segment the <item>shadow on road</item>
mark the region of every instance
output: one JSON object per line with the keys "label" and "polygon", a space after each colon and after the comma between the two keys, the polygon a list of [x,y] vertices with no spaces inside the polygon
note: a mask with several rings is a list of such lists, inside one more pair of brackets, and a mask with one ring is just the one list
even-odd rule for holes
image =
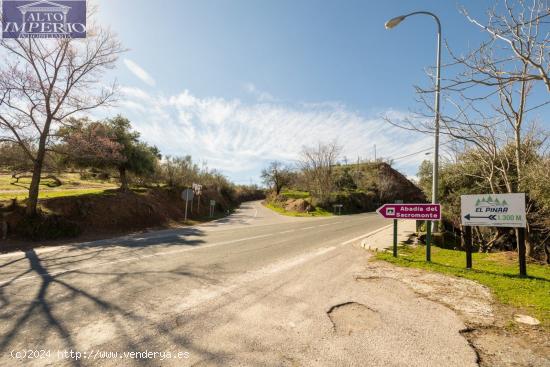
{"label": "shadow on road", "polygon": [[[164,282],[187,277],[198,282],[211,284],[217,281],[201,275],[207,271],[183,264],[171,269],[159,271],[126,271],[124,266],[103,272],[94,269],[94,263],[103,264],[104,260],[134,255],[138,261],[142,249],[149,251],[159,248],[173,248],[189,246],[200,246],[204,241],[201,237],[205,235],[198,229],[186,229],[157,237],[127,239],[49,251],[41,255],[32,250],[26,252],[24,256],[0,264],[0,275],[10,280],[0,281],[0,318],[3,322],[0,328],[0,359],[9,358],[10,349],[21,350],[55,345],[58,350],[84,351],[78,336],[83,329],[99,324],[107,324],[113,327],[110,338],[115,340],[118,351],[140,351],[155,346],[158,334],[178,348],[205,359],[216,359],[221,357],[195,346],[189,338],[176,334],[170,325],[135,312],[132,301],[140,302],[138,292],[156,287],[160,278]],[[63,361],[57,361],[75,366],[88,365],[85,361],[70,359]],[[157,360],[132,360],[137,365],[159,365]],[[107,350],[113,344],[104,344]]]}

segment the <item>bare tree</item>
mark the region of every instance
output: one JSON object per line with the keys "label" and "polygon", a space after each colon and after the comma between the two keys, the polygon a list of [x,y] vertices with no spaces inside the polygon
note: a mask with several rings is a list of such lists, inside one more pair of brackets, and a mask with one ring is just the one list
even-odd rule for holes
{"label": "bare tree", "polygon": [[[530,98],[534,85],[538,81],[543,81],[550,92],[550,84],[548,79],[549,59],[549,34],[545,29],[550,19],[547,1],[539,0],[526,1],[520,0],[512,2],[504,0],[489,10],[487,20],[483,22],[470,16],[466,9],[461,10],[468,21],[485,31],[487,36],[486,40],[462,55],[457,54],[447,45],[452,61],[445,66],[447,78],[443,80],[443,91],[445,106],[441,118],[441,133],[451,141],[462,141],[465,149],[470,149],[480,169],[476,173],[476,178],[486,182],[492,193],[529,191],[524,182],[524,170],[529,159],[525,155],[529,149],[526,145],[532,140],[529,136],[527,120],[530,112],[550,103],[548,99],[540,101]],[[390,123],[409,130],[432,134],[434,129],[429,120],[434,114],[429,97],[434,92],[433,88],[416,87],[419,100],[425,108],[412,118],[399,121],[387,119]],[[513,146],[513,154],[506,154]]]}
{"label": "bare tree", "polygon": [[267,186],[272,187],[276,195],[279,195],[281,191],[284,187],[289,185],[292,179],[291,170],[282,163],[277,161],[272,161],[266,169],[262,170],[261,177],[263,181]]}
{"label": "bare tree", "polygon": [[334,187],[334,169],[341,151],[341,147],[334,142],[327,144],[321,143],[315,148],[304,147],[302,151],[300,165],[310,191],[323,203],[327,202]]}
{"label": "bare tree", "polygon": [[499,59],[500,63],[505,63],[514,59],[520,60],[529,67],[528,72],[521,69],[514,69],[498,70],[498,74],[495,74],[496,70],[486,69],[479,69],[488,77],[477,81],[491,84],[495,80],[511,83],[519,81],[542,81],[550,93],[550,34],[546,28],[550,20],[550,3],[546,0],[512,0],[514,1],[504,0],[501,4],[498,3],[487,12],[488,17],[487,21],[482,21],[471,16],[465,8],[462,12],[470,22],[489,34],[491,39],[487,44],[504,49],[502,55]]}
{"label": "bare tree", "polygon": [[101,82],[101,78],[105,71],[113,67],[119,54],[124,51],[119,41],[110,31],[97,27],[90,27],[87,32],[87,38],[83,40],[66,38],[62,39],[0,39],[0,53],[5,57],[0,66],[0,141],[17,143],[33,163],[33,171],[27,206],[27,214],[32,215],[36,213],[40,181],[46,154],[56,140],[55,131],[67,121],[70,116],[91,110],[112,101],[116,86],[104,87]]}

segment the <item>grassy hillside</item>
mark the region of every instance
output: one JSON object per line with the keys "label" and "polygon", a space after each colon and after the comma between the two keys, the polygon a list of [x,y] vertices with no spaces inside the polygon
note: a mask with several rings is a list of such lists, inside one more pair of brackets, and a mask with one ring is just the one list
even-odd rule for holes
{"label": "grassy hillside", "polygon": [[[85,180],[80,178],[80,174],[76,173],[65,173],[55,176],[62,182],[59,186],[54,179],[49,178],[45,178],[41,181],[40,190],[40,198],[50,198],[70,196],[75,196],[93,194],[103,194],[108,190],[117,189],[118,185],[115,181],[95,180]],[[0,201],[6,201],[14,198],[20,201],[28,198],[28,190],[31,179],[30,177],[23,177],[18,180],[12,178],[11,174],[4,173],[0,173]]]}
{"label": "grassy hillside", "polygon": [[[82,179],[78,173],[64,173],[51,178],[42,180],[40,190],[39,215],[35,217],[25,216],[25,200],[28,196],[30,177],[24,177],[17,180],[6,174],[0,174],[0,212],[5,212],[8,229],[8,240],[47,240],[74,237],[80,234],[85,234],[96,238],[133,231],[182,224],[185,214],[185,202],[180,198],[182,187],[168,187],[164,184],[154,188],[136,187],[124,192],[120,190],[116,181],[112,180]],[[262,191],[233,186],[223,187],[204,185],[198,210],[196,197],[188,213],[188,222],[211,220],[209,213],[210,200],[216,200],[214,218],[225,216],[242,201],[262,199],[264,196]],[[0,240],[0,252],[12,249]],[[14,205],[11,199],[17,199]]]}
{"label": "grassy hillside", "polygon": [[[324,202],[320,202],[313,194],[305,189],[309,186],[304,177],[298,174],[298,178],[291,188],[284,189],[278,196],[270,195],[267,200],[267,207],[282,214],[296,216],[329,215],[333,212],[335,203],[343,205],[341,213],[346,214],[373,211],[382,204],[402,200],[406,202],[425,202],[426,198],[420,189],[403,175],[384,162],[368,162],[367,163],[340,165],[334,166],[334,176],[335,186],[334,190]],[[311,213],[306,213],[307,205],[312,205]]]}

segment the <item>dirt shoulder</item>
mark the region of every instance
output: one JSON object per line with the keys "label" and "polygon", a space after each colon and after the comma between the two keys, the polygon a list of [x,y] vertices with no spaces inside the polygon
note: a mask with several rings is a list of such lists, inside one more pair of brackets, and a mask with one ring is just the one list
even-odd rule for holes
{"label": "dirt shoulder", "polygon": [[356,281],[367,282],[379,279],[391,279],[399,281],[405,284],[419,296],[442,304],[456,312],[464,322],[465,328],[461,332],[478,354],[480,366],[536,366],[541,367],[550,366],[550,334],[542,326],[529,326],[511,322],[513,315],[517,312],[514,308],[502,305],[495,301],[490,290],[486,287],[470,280],[417,269],[400,267],[382,261],[370,260],[364,272],[356,276]]}

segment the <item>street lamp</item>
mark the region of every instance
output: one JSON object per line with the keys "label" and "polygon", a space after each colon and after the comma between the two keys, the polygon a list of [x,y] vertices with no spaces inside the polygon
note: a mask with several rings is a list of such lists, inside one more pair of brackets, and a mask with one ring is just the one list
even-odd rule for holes
{"label": "street lamp", "polygon": [[[432,203],[436,204],[438,201],[438,179],[439,153],[440,107],[440,82],[441,60],[441,24],[439,18],[433,13],[425,11],[419,11],[408,14],[399,16],[391,19],[385,23],[385,29],[392,29],[398,25],[409,16],[418,15],[427,15],[432,17],[436,21],[438,33],[437,46],[437,61],[436,82],[435,105],[435,129],[434,133],[435,137],[434,151],[433,172],[432,195]],[[437,232],[437,222],[434,222],[434,232]]]}

